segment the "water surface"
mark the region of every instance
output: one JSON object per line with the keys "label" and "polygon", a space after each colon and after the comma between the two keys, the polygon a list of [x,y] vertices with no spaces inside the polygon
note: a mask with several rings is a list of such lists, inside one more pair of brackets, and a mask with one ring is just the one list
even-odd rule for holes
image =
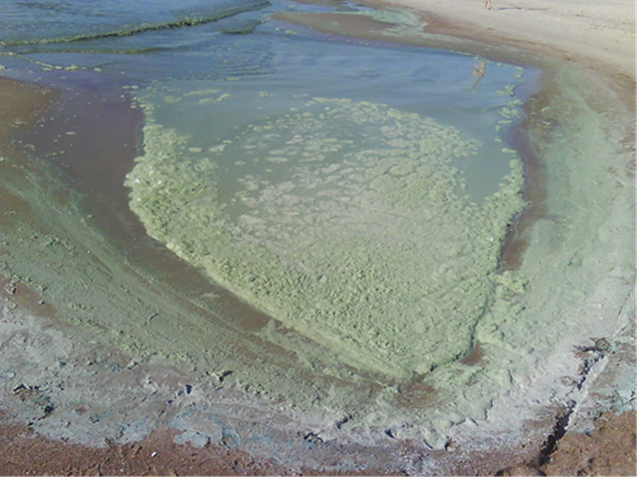
{"label": "water surface", "polygon": [[[271,19],[271,14],[289,10],[330,12],[336,8],[250,0],[226,2],[112,2],[106,7],[74,2],[7,2],[2,5],[5,21],[2,40],[6,67],[22,71],[30,64],[46,72],[73,72],[115,78],[145,111],[144,149],[126,183],[131,195],[131,207],[151,235],[188,262],[205,270],[215,282],[270,316],[331,350],[349,365],[393,375],[422,374],[468,353],[473,347],[473,330],[492,302],[502,242],[514,217],[523,210],[521,160],[508,145],[507,133],[522,116],[516,88],[525,84],[524,69],[462,54],[383,42],[358,41],[320,34]],[[387,28],[410,24],[409,16],[383,15],[344,3],[335,9],[350,15],[370,15]],[[86,172],[92,163],[109,158],[87,158]],[[54,162],[59,154],[47,147]]]}

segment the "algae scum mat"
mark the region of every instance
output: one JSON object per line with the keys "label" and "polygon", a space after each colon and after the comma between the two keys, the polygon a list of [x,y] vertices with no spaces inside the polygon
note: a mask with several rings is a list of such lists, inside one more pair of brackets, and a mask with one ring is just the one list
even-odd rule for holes
{"label": "algae scum mat", "polygon": [[378,104],[340,99],[314,99],[286,114],[251,124],[234,139],[214,145],[197,136],[191,139],[153,123],[145,128],[146,152],[126,180],[132,191],[130,204],[152,235],[194,265],[202,266],[213,279],[268,314],[324,346],[354,366],[400,376],[422,374],[469,352],[475,325],[489,304],[500,247],[508,221],[522,208],[520,164],[513,160],[514,174],[482,207],[458,193],[463,184],[452,161],[476,153],[477,143],[463,140],[459,131],[435,121]]}
{"label": "algae scum mat", "polygon": [[[409,11],[375,11],[342,1],[312,5],[252,1],[216,3],[192,1],[175,6],[161,2],[111,2],[104,12],[73,2],[4,2],[0,60],[6,76],[42,85],[40,105],[29,119],[16,116],[4,131],[1,170],[5,213],[2,224],[2,270],[12,292],[23,282],[40,293],[83,344],[121,349],[135,367],[176,367],[200,382],[197,414],[179,414],[163,424],[186,430],[204,422],[190,441],[232,438],[251,452],[261,451],[254,415],[228,408],[230,402],[262,410],[260,423],[270,430],[300,431],[309,454],[308,437],[324,442],[337,439],[362,443],[415,438],[429,447],[443,447],[452,431],[473,426],[517,402],[519,420],[532,419],[534,404],[566,402],[575,385],[557,379],[579,370],[570,347],[619,331],[618,305],[630,292],[633,279],[633,223],[617,219],[630,211],[633,184],[626,154],[609,134],[615,125],[592,104],[593,92],[579,84],[579,74],[555,67],[551,102],[533,101],[540,70],[417,45],[432,41]],[[124,106],[145,119],[141,131],[128,131],[127,146],[139,142],[135,162],[123,157],[93,159],[90,140],[79,145],[90,109],[106,112]],[[89,420],[68,433],[40,421],[40,431],[94,444],[110,434],[123,441],[139,438],[159,423],[129,411],[127,428]],[[537,168],[542,156],[547,194],[524,197],[524,168]],[[512,225],[537,200],[534,228],[518,231],[526,240],[512,241]],[[101,164],[102,177],[79,174],[79,162],[128,164],[126,176]],[[523,255],[520,267],[501,268],[504,244]],[[336,23],[356,25],[359,39],[326,34]],[[56,409],[73,401],[63,387],[49,392]],[[6,390],[15,388],[15,358],[1,374]],[[579,312],[590,301],[605,321],[591,321]],[[113,408],[116,400],[107,393],[85,406]],[[513,147],[513,132],[523,125],[526,139]],[[107,136],[119,118],[111,116],[102,126]],[[361,34],[361,23],[378,37],[373,42]],[[254,430],[236,431],[249,421]],[[37,33],[29,26],[39,17]]]}

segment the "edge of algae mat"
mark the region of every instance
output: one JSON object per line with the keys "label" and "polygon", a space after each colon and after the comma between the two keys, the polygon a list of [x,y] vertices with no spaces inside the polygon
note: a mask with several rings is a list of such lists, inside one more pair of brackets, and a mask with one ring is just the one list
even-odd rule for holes
{"label": "edge of algae mat", "polygon": [[[222,148],[211,146],[209,155],[201,156],[201,147],[191,146],[189,138],[149,120],[144,130],[145,150],[125,182],[131,189],[131,208],[141,219],[149,233],[191,264],[203,268],[213,279],[258,308],[329,349],[350,365],[400,378],[425,373],[468,353],[473,345],[474,328],[493,300],[501,245],[512,217],[523,209],[521,162],[512,150],[511,174],[504,178],[499,190],[480,206],[461,194],[465,183],[453,160],[475,154],[479,142],[463,138],[458,130],[424,117],[378,104],[340,99],[315,98],[299,110],[248,126]],[[251,165],[231,186],[220,164]]]}

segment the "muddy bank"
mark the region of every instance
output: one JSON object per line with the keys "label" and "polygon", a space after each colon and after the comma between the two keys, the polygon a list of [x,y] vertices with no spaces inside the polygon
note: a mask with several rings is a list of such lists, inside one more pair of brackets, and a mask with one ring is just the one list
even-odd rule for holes
{"label": "muddy bank", "polygon": [[533,5],[513,0],[501,0],[491,3],[491,8],[485,8],[483,3],[470,0],[453,0],[443,3],[436,0],[367,0],[362,3],[412,9],[423,14],[427,23],[424,29],[432,33],[479,41],[485,44],[501,46],[509,45],[548,57],[586,66],[594,70],[602,72],[618,81],[636,82],[636,42],[635,3],[628,0],[619,0],[604,4],[594,1],[575,2],[569,1],[536,1]]}
{"label": "muddy bank", "polygon": [[[15,425],[0,425],[0,449],[3,455],[0,471],[1,476],[47,475],[64,476],[215,476],[219,475],[242,476],[287,476],[290,470],[267,461],[258,460],[244,452],[208,445],[200,448],[187,444],[175,444],[174,433],[157,431],[142,441],[126,445],[111,444],[99,449],[67,444],[38,435],[28,428]],[[621,415],[605,414],[596,421],[596,431],[592,434],[569,434],[561,445],[541,467],[534,458],[527,463],[520,463],[520,455],[512,456],[507,467],[496,471],[475,461],[464,469],[461,464],[448,475],[459,476],[474,474],[504,476],[634,476],[636,471],[635,441],[635,411]],[[365,476],[380,476],[381,470],[367,470],[359,474]],[[301,469],[302,476],[315,476],[320,473],[315,470]],[[360,475],[352,472],[347,475]]]}

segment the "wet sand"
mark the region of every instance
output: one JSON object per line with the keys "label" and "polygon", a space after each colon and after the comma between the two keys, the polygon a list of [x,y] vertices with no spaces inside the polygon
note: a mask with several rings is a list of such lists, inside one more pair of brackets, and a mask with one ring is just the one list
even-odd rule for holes
{"label": "wet sand", "polygon": [[[29,121],[29,118],[33,118],[36,113],[51,103],[52,99],[52,93],[49,91],[45,91],[39,92],[36,90],[29,88],[26,95],[17,94],[20,89],[25,87],[12,81],[8,81],[5,86],[8,88],[2,91],[11,91],[11,96],[14,100],[13,106],[11,103],[3,103],[6,109],[1,112],[7,115],[4,117],[14,117],[17,109],[19,112],[19,116],[25,120],[23,121]],[[414,406],[423,401],[426,396],[431,393],[425,389],[424,393],[419,393],[418,386],[412,387],[405,383],[404,388],[406,392],[401,398],[402,400],[414,393],[416,394],[414,398],[408,402],[407,406]],[[28,294],[22,290],[26,289],[25,284],[20,284],[18,288],[12,293],[6,292],[12,288],[6,286],[10,282],[5,281],[4,288],[6,298],[10,301],[14,302],[25,294]],[[34,296],[29,296],[31,299],[24,299],[20,307],[28,304],[33,311],[47,315],[53,311],[43,309],[41,308],[48,304],[39,304]],[[543,426],[537,428],[541,431],[534,432],[530,432],[530,437],[537,437],[537,440],[541,440],[544,435],[545,431],[549,426],[550,430],[554,425],[553,420],[553,415],[550,414],[549,418]],[[3,197],[3,204],[10,204],[12,200],[15,205],[14,210],[20,211],[20,205],[18,199],[5,194]],[[532,447],[526,452],[529,456],[522,461],[531,461],[530,455],[531,456],[540,451],[542,443],[537,443],[538,446]],[[493,464],[499,462],[493,458],[491,472],[495,472],[503,468],[502,464]],[[520,257],[512,259],[508,259],[504,258],[504,262],[510,265],[520,260]],[[17,227],[15,222],[10,221],[8,222],[3,222],[3,227]],[[485,466],[485,463],[489,463],[489,459],[484,458],[483,461],[477,461],[476,467]],[[543,210],[541,215],[538,215],[539,213],[530,214],[533,220],[537,219],[546,212]],[[230,468],[227,470],[231,473],[239,473],[240,469],[234,469]],[[621,87],[621,90],[625,91],[625,94],[631,97],[631,92]],[[510,455],[509,460],[515,460],[516,458]],[[544,195],[542,191],[534,194]],[[232,441],[229,437],[229,434],[225,439]],[[246,472],[246,470],[241,470],[242,474]],[[405,454],[406,460],[409,453]],[[416,453],[413,449],[410,453]],[[543,174],[541,172],[533,174]],[[13,155],[15,152],[9,152]],[[123,164],[128,163],[125,160]],[[282,472],[279,469],[277,473]],[[489,12],[493,14],[497,12]],[[130,133],[130,129],[126,128]],[[6,134],[5,130],[2,134]],[[537,181],[537,183],[541,183],[541,181]],[[442,21],[440,25],[444,24]],[[621,85],[623,81],[621,78]],[[132,126],[135,122],[133,120]],[[627,312],[631,314],[631,311]],[[10,216],[5,216],[5,218]],[[204,470],[199,471],[204,472]]]}

